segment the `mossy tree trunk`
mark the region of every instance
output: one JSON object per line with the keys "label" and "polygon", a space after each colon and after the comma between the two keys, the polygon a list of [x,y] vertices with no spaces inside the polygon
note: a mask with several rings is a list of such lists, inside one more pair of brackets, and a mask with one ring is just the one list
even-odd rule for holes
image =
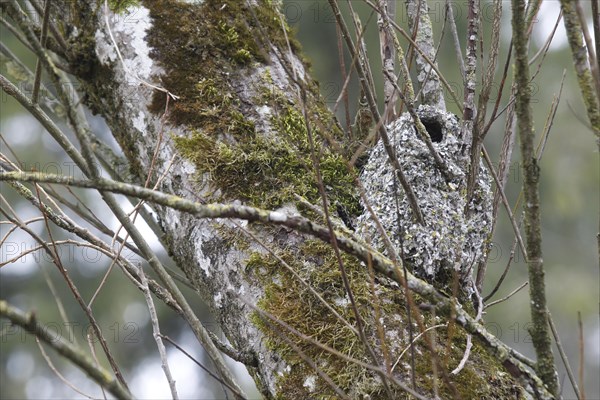
{"label": "mossy tree trunk", "polygon": [[[312,155],[316,156],[330,208],[354,219],[363,213],[355,182],[358,172],[347,167],[343,133],[323,101],[296,42],[278,10],[278,1],[205,0],[194,4],[172,1],[144,1],[130,13],[110,10],[106,26],[104,5],[86,1],[62,4],[72,11],[64,21],[63,29],[71,45],[64,60],[80,82],[86,105],[105,119],[126,156],[134,180],[194,201],[236,203],[280,211],[288,215],[301,213],[323,223],[323,216],[306,202],[322,207]],[[410,332],[445,323],[425,311],[408,327],[404,291],[392,281],[369,273],[369,268],[349,255],[336,256],[331,246],[284,228],[234,220],[200,220],[166,207],[154,206],[167,250],[211,309],[232,346],[245,355],[249,370],[265,398],[359,397],[382,398],[409,396],[402,385],[383,386],[377,372],[319,349],[315,340],[359,361],[390,371],[409,341]],[[429,398],[437,390],[443,398],[504,398],[520,396],[521,388],[483,349],[476,345],[466,366],[456,377],[449,374],[463,355],[466,336],[457,329],[445,330],[416,345],[412,362],[407,352],[392,373],[409,387],[413,373],[415,390]],[[346,276],[356,308],[352,307],[342,280]],[[305,336],[296,334],[269,318],[277,319]],[[431,350],[437,349],[438,356],[431,358]]]}

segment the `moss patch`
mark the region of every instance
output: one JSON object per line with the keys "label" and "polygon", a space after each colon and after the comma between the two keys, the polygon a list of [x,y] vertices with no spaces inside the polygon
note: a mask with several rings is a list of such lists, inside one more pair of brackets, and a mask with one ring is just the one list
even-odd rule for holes
{"label": "moss patch", "polygon": [[[288,51],[280,20],[269,0],[249,11],[245,2],[234,0],[207,0],[200,5],[154,1],[147,3],[154,21],[148,36],[153,49],[152,56],[160,61],[166,72],[161,78],[165,87],[181,99],[169,104],[169,116],[174,123],[188,125],[196,130],[187,138],[176,138],[177,149],[196,164],[200,178],[205,172],[209,174],[211,186],[222,194],[220,200],[240,199],[250,205],[273,209],[294,200],[294,194],[298,194],[314,202],[320,201],[312,169],[304,117],[283,93],[273,94],[273,83],[267,71],[252,90],[257,92],[256,104],[268,104],[275,113],[270,120],[275,136],[256,131],[254,120],[258,118],[256,107],[243,100],[239,82],[269,62],[271,46]],[[358,216],[360,205],[344,159],[330,151],[322,144],[325,140],[316,129],[315,139],[324,181],[330,195],[351,213]],[[331,116],[314,87],[309,92],[310,114],[316,120],[326,115],[330,120]],[[156,92],[150,108],[159,115],[165,107],[165,94]],[[288,31],[292,51],[299,52],[299,46]],[[265,33],[269,43],[262,42],[257,32]]]}
{"label": "moss patch", "polygon": [[[253,253],[248,260],[245,271],[249,279],[258,279],[266,288],[266,295],[258,305],[278,320],[291,326],[303,334],[348,356],[366,363],[373,362],[364,346],[355,334],[330,311],[272,256]],[[464,332],[454,330],[451,340],[452,347],[447,351],[448,332],[447,328],[437,328],[436,332],[436,351],[460,399],[523,398],[518,383],[475,341],[469,360],[459,375],[449,375],[463,357],[466,340]],[[330,246],[319,241],[307,241],[295,254],[284,252],[279,255],[356,329],[356,320],[346,296],[336,258]],[[283,332],[343,390],[353,398],[369,395],[371,399],[389,399],[375,374],[368,370],[329,353],[278,326],[276,327]],[[273,329],[271,325],[255,314],[254,321],[268,337],[268,345],[282,355],[291,369],[281,377],[278,383],[286,398],[336,399],[336,394],[296,352]],[[390,362],[395,363],[400,352],[408,346],[407,322],[404,296],[401,290],[380,279],[376,286],[388,351],[391,351]],[[383,363],[382,347],[375,322],[374,301],[366,268],[349,255],[342,255],[344,263],[367,336],[377,355],[379,363]],[[415,344],[415,365],[417,390],[426,397],[433,396],[434,384],[430,353],[422,336]],[[396,378],[404,382],[410,382],[410,353],[406,353],[394,370]],[[438,373],[437,386],[441,398],[453,398],[453,391]],[[390,384],[395,399],[413,399],[409,395]],[[441,323],[427,312],[422,312],[426,327]],[[315,376],[315,389],[310,392],[305,385],[307,376]],[[419,304],[421,300],[415,294],[414,301]],[[416,326],[414,334],[419,334]]]}
{"label": "moss patch", "polygon": [[[366,350],[353,331],[331,313],[323,304],[272,257],[254,253],[248,261],[246,272],[250,279],[257,279],[267,286],[266,295],[259,303],[260,308],[266,310],[274,317],[292,326],[300,332],[348,356],[364,362],[370,361]],[[304,256],[299,260],[297,254],[285,253],[280,256],[321,295],[343,318],[356,328],[356,319],[346,296],[336,258],[329,245],[319,241],[306,241],[298,251]],[[292,334],[286,334],[292,341],[344,390],[375,396],[381,389],[375,376],[365,368],[339,358]],[[304,384],[306,376],[316,374],[291,347],[280,338],[269,325],[256,315],[254,320],[267,335],[269,345],[285,358],[292,370],[278,381],[282,392],[288,397],[291,393],[300,398],[336,399],[332,389],[320,378],[315,381],[315,391],[310,394]],[[371,336],[375,328],[372,323],[372,303],[367,272],[352,256],[342,255],[346,270],[367,334]],[[391,311],[399,306],[400,291],[381,287],[381,294],[387,298],[384,307],[387,315],[394,315]]]}
{"label": "moss patch", "polygon": [[[166,72],[161,78],[164,87],[176,95],[180,96],[180,100],[170,105],[170,115],[173,122],[203,128],[210,132],[216,132],[222,127],[214,122],[228,117],[224,109],[230,107],[235,109],[240,107],[230,83],[240,74],[253,65],[267,62],[269,58],[269,43],[260,42],[256,32],[264,32],[269,38],[283,38],[281,23],[276,23],[276,14],[270,2],[263,0],[260,6],[254,8],[254,14],[249,10],[245,1],[233,0],[205,0],[199,5],[160,0],[144,1],[144,5],[150,9],[153,25],[148,34],[149,43],[153,49],[151,56],[159,61]],[[154,93],[151,109],[157,113],[163,113],[166,99],[163,93]],[[298,41],[290,41],[293,52],[299,50]],[[206,129],[206,123],[211,127]]]}
{"label": "moss patch", "polygon": [[113,12],[118,14],[123,13],[130,7],[132,6],[136,6],[140,3],[139,2],[138,0],[109,0],[108,3],[109,7]]}

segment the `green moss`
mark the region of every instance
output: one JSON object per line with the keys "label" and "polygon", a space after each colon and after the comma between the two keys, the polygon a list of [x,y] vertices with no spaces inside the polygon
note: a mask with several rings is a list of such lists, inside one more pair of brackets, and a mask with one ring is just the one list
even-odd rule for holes
{"label": "green moss", "polygon": [[[195,86],[203,79],[211,78],[214,91],[220,94],[237,97],[230,83],[236,80],[236,76],[246,73],[241,67],[249,67],[269,61],[270,44],[261,40],[257,32],[262,32],[280,48],[287,49],[279,16],[268,1],[264,1],[250,13],[246,2],[235,0],[204,0],[201,5],[161,0],[144,1],[144,5],[150,9],[153,25],[148,34],[149,42],[153,49],[151,56],[161,63],[166,72],[162,77],[163,84],[169,91],[180,96],[180,100],[171,105],[171,118],[177,123],[200,127],[205,123],[202,117],[196,118],[197,109],[215,108],[209,98],[206,105],[199,96]],[[166,99],[163,93],[155,93],[151,108],[158,113],[163,113]],[[301,48],[296,40],[290,39],[291,48],[295,53]]]}
{"label": "green moss", "polygon": [[[272,256],[253,253],[248,259],[245,271],[249,279],[258,279],[266,288],[266,296],[258,303],[261,308],[277,319],[293,327],[305,335],[344,354],[364,362],[371,361],[363,345],[354,333],[340,321]],[[330,246],[319,241],[308,241],[295,253],[284,252],[279,256],[285,261],[349,322],[356,328],[356,320],[350,305],[339,300],[346,297],[336,258]],[[449,375],[450,381],[461,399],[523,398],[518,383],[506,372],[502,366],[475,341],[465,368],[457,375]],[[388,399],[377,378],[367,370],[337,357],[288,332],[286,336],[325,372],[342,390],[355,396],[369,395],[371,399]],[[332,389],[320,378],[316,378],[316,390],[310,394],[303,385],[307,376],[317,376],[313,369],[256,313],[252,319],[266,335],[268,346],[283,356],[290,369],[277,383],[287,398],[306,398],[333,399],[337,398]],[[408,341],[404,296],[398,288],[381,280],[376,285],[385,332],[396,332],[402,351]],[[373,301],[367,270],[350,256],[342,255],[344,263],[367,336],[371,339],[377,337]],[[453,331],[449,353],[447,350],[447,329],[436,329],[436,352],[448,373],[458,365],[464,354],[466,335],[461,331]],[[434,378],[429,350],[423,336],[415,345],[416,382],[420,392],[427,397],[433,396]],[[394,369],[399,379],[409,382],[409,354],[405,354],[403,361]],[[438,373],[437,386],[441,398],[453,398],[453,392]],[[422,312],[425,325],[430,326],[441,323],[427,312]],[[394,398],[409,399],[413,397],[392,387]],[[400,350],[396,350],[390,357],[393,364]],[[422,300],[416,294],[413,299],[418,305]],[[379,343],[374,348],[381,360]],[[398,342],[387,345],[399,347]]]}
{"label": "green moss", "polygon": [[[195,86],[196,94],[195,98],[202,102],[201,106],[194,104],[190,107],[197,110],[192,118],[202,125],[202,130],[197,130],[190,137],[174,139],[181,154],[194,162],[201,176],[207,172],[212,186],[221,191],[223,200],[238,199],[254,206],[271,209],[277,208],[288,202],[295,202],[295,193],[314,203],[320,203],[320,197],[310,157],[310,148],[304,116],[293,107],[287,103],[282,94],[270,92],[262,101],[269,102],[276,112],[270,122],[279,137],[273,138],[256,134],[254,123],[249,120],[237,109],[239,102],[230,92],[224,94],[217,89],[219,85],[215,79],[202,78]],[[353,177],[348,172],[345,159],[324,146],[319,129],[314,132],[316,143],[315,153],[320,155],[320,168],[325,186],[331,199],[341,203],[352,215],[358,215],[361,211],[357,195],[354,190]],[[225,133],[230,140],[218,140]]]}
{"label": "green moss", "polygon": [[108,3],[110,10],[117,14],[119,14],[123,13],[130,7],[139,5],[139,0],[109,0]]}
{"label": "green moss", "polygon": [[[334,316],[323,304],[272,257],[253,253],[247,261],[246,273],[250,279],[257,279],[266,285],[266,295],[258,305],[280,321],[285,322],[304,334],[355,359],[368,362],[368,358],[366,350],[352,330]],[[303,260],[298,260],[297,253],[285,253],[280,256],[290,265],[345,319],[355,326],[356,319],[351,307],[347,304],[347,300],[336,258],[330,246],[320,241],[306,241],[299,250],[299,254],[303,254]],[[317,396],[308,394],[303,385],[303,381],[307,375],[317,375],[291,347],[286,344],[261,318],[255,316],[254,320],[268,337],[268,345],[282,355],[293,370],[280,379],[279,384],[288,399],[292,393],[298,398],[334,399],[335,395],[325,382],[317,380]],[[376,379],[365,369],[352,363],[344,361],[293,335],[287,335],[309,358],[319,361],[319,366],[345,391],[360,385],[361,391],[368,393],[370,387],[377,392]],[[373,328],[369,305],[372,301],[366,271],[356,260],[344,254],[342,257],[354,296],[367,330],[372,333]],[[389,299],[395,299],[401,293],[384,288],[382,290]],[[311,265],[308,271],[304,265]]]}
{"label": "green moss", "polygon": [[[435,329],[435,346],[437,356],[446,372],[449,384],[445,382],[438,369],[436,384],[440,398],[483,399],[524,399],[519,384],[504,368],[499,362],[487,352],[477,340],[473,341],[469,358],[464,367],[457,375],[449,374],[453,369],[458,366],[464,355],[467,338],[465,333],[461,330],[452,329],[449,348],[448,341],[449,328]],[[429,351],[422,342],[419,346],[425,353],[418,351],[415,359],[416,381],[421,393],[426,395],[434,393],[434,373]],[[432,320],[430,313],[423,313],[428,326],[441,322]]]}
{"label": "green moss", "polygon": [[[282,33],[282,23],[271,2],[266,1],[250,13],[245,2],[234,0],[207,0],[199,5],[158,1],[146,2],[154,19],[148,38],[153,48],[152,56],[159,60],[166,72],[161,78],[164,87],[181,98],[169,104],[169,115],[174,123],[187,125],[197,130],[189,138],[176,138],[177,147],[183,155],[195,162],[200,174],[209,173],[212,186],[223,193],[223,200],[240,199],[251,205],[267,208],[275,208],[294,199],[295,192],[315,202],[320,200],[314,176],[303,115],[280,94],[261,98],[276,109],[276,115],[270,120],[279,137],[270,139],[257,135],[252,115],[255,111],[241,100],[236,83],[242,74],[252,73],[252,69],[268,60],[271,44],[288,51],[288,43]],[[321,156],[323,178],[331,196],[356,215],[361,210],[344,160],[318,143],[317,151]],[[166,96],[156,91],[150,109],[159,114],[164,113]],[[315,98],[314,117],[330,116],[323,102]],[[266,76],[259,84],[259,92],[269,93],[273,80]],[[300,47],[285,24],[289,35],[289,48],[298,52]],[[259,42],[257,31],[263,32],[270,43]],[[319,132],[315,132],[315,141],[322,142]]]}

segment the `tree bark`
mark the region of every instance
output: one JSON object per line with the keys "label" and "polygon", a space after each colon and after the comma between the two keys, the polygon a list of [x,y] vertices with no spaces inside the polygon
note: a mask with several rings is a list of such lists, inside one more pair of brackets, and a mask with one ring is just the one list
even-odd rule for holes
{"label": "tree bark", "polygon": [[[147,0],[127,14],[105,10],[103,4],[81,1],[71,5],[72,14],[63,23],[69,39],[68,64],[81,83],[87,107],[104,117],[130,164],[132,176],[139,182],[159,183],[159,190],[195,201],[243,204],[293,215],[302,214],[324,224],[319,208],[323,205],[310,156],[317,156],[329,205],[354,220],[364,213],[355,182],[359,172],[348,168],[343,152],[337,152],[335,143],[344,143],[344,135],[320,96],[317,83],[309,76],[309,66],[279,11],[277,1],[208,0],[192,3]],[[374,275],[368,266],[347,254],[337,258],[331,246],[283,227],[230,219],[200,220],[165,206],[154,206],[166,248],[216,317],[233,348],[251,356],[248,368],[265,398],[334,398],[338,397],[407,398],[406,387],[382,385],[379,372],[363,367],[369,363],[393,374],[399,381],[408,382],[411,375],[416,376],[416,391],[432,396],[471,398],[512,398],[522,396],[523,388],[477,343],[464,370],[454,377],[444,372],[454,369],[463,355],[466,334],[451,328],[436,327],[415,344],[416,360],[398,359],[398,355],[409,346],[408,332],[453,322],[436,319],[422,299],[414,299],[424,310],[414,326],[407,326],[406,299],[402,289],[390,279]],[[359,362],[352,362],[317,347],[315,340]],[[333,216],[337,231],[348,231],[349,223]],[[354,308],[342,282],[345,275],[354,296]],[[309,141],[307,122],[315,139],[313,155]],[[319,207],[307,207],[298,196]],[[443,383],[438,389],[434,376]],[[464,265],[466,260],[452,260]]]}

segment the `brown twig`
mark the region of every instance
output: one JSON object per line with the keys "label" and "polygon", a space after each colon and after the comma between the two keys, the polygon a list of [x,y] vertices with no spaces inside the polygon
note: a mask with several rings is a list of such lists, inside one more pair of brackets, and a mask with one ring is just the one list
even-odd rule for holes
{"label": "brown twig", "polygon": [[[49,18],[50,14],[51,0],[46,0],[43,12],[42,27],[41,26],[40,43],[43,49],[46,47],[48,27],[49,25]],[[42,65],[39,59],[36,62],[36,66],[34,82],[32,92],[32,103],[37,104],[39,96],[40,83],[41,81]]]}
{"label": "brown twig", "polygon": [[92,379],[105,388],[118,399],[132,399],[131,395],[128,390],[121,385],[117,380],[112,378],[110,373],[102,368],[94,365],[94,362],[79,349],[59,338],[48,329],[46,325],[40,324],[33,313],[26,314],[14,307],[4,300],[0,300],[0,315],[8,319],[14,324],[21,327],[31,334],[37,337],[51,347],[61,355],[76,365],[82,370],[86,372]]}
{"label": "brown twig", "polygon": [[559,351],[559,354],[567,372],[567,375],[578,400],[582,400],[580,392],[574,375],[563,346],[561,342],[559,334],[552,317],[550,312],[548,309],[548,318],[551,330],[557,347]]}
{"label": "brown twig", "polygon": [[494,305],[498,304],[507,300],[514,295],[524,288],[529,284],[526,280],[525,282],[511,292],[506,296],[502,298],[495,301],[489,303],[485,305],[484,309],[486,309]]}
{"label": "brown twig", "polygon": [[579,380],[580,394],[581,400],[585,400],[586,398],[584,380],[585,363],[584,338],[583,329],[583,325],[580,311],[578,311],[578,327],[579,359]]}

